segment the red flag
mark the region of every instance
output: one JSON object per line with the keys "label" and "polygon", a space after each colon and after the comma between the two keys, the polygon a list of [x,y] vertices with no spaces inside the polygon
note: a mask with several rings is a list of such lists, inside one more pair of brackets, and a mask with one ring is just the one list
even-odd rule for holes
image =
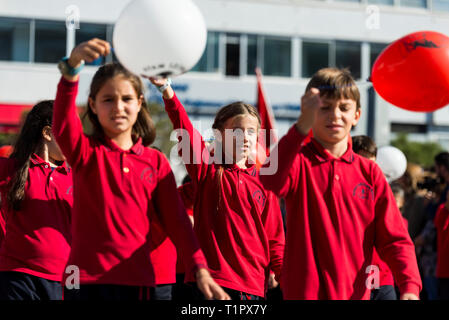
{"label": "red flag", "polygon": [[[260,68],[256,68],[255,72],[257,77],[257,101],[256,106],[258,110],[261,120],[261,129],[265,129],[265,131],[261,131],[261,135],[259,137],[259,144],[257,150],[256,161],[256,165],[259,169],[264,162],[270,151],[271,142],[276,143],[278,139],[273,129],[275,129],[275,121],[273,113],[271,106],[267,102],[263,88],[262,81],[262,74]],[[270,132],[271,134],[271,140],[270,137]]]}

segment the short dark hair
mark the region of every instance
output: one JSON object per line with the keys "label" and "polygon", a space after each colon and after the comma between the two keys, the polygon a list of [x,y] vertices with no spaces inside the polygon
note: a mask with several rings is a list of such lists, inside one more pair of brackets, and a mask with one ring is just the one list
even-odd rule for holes
{"label": "short dark hair", "polygon": [[449,152],[441,152],[435,156],[434,160],[437,165],[445,167],[447,171],[448,170],[449,172]]}
{"label": "short dark hair", "polygon": [[354,153],[358,153],[362,151],[368,154],[373,157],[377,157],[377,146],[375,142],[368,136],[364,135],[358,135],[360,136],[356,136],[352,137],[352,146]]}

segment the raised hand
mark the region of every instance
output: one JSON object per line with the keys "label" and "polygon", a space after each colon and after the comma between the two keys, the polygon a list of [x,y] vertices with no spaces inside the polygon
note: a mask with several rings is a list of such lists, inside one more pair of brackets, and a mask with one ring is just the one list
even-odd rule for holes
{"label": "raised hand", "polygon": [[110,52],[111,48],[109,42],[96,38],[87,41],[80,44],[73,49],[69,58],[68,62],[70,66],[75,67],[79,66],[82,61],[92,62],[97,59],[101,56],[107,56]]}
{"label": "raised hand", "polygon": [[311,88],[302,96],[301,101],[301,114],[298,119],[296,125],[298,131],[304,135],[307,135],[312,128],[315,119],[315,115],[318,109],[322,104],[320,96],[320,91],[316,88]]}

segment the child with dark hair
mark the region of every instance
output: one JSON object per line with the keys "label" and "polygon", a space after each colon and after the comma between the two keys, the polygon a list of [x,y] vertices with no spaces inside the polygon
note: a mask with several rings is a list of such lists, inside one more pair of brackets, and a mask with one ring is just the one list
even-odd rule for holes
{"label": "child with dark hair", "polygon": [[[277,161],[279,169],[272,175],[261,175],[260,179],[266,188],[273,191],[280,197],[285,197],[287,209],[287,240],[281,282],[284,299],[369,299],[370,291],[368,281],[374,246],[391,268],[399,287],[402,299],[418,299],[421,284],[413,244],[404,225],[390,188],[380,168],[373,162],[354,153],[350,136],[351,128],[357,124],[361,114],[360,95],[356,83],[347,69],[326,68],[320,70],[311,78],[301,99],[301,113],[297,121],[272,152],[265,167]],[[312,129],[312,137],[310,142],[303,144],[305,139]]]}
{"label": "child with dark hair", "polygon": [[53,113],[53,101],[49,100],[36,104],[28,114],[15,144],[13,153],[8,158],[0,158],[1,209],[4,215],[5,225],[5,233],[0,252],[0,300],[62,300],[62,291],[61,281],[70,250],[71,237],[72,181],[72,171],[66,164],[65,159],[53,135],[52,119]]}
{"label": "child with dark hair", "polygon": [[[64,299],[91,299],[122,300],[149,299],[150,287],[155,287],[154,266],[150,258],[151,251],[154,247],[153,227],[152,220],[158,219],[163,230],[173,241],[185,258],[187,272],[191,273],[199,288],[207,298],[228,299],[227,295],[210,276],[204,256],[193,232],[181,200],[177,192],[175,179],[167,159],[161,152],[148,147],[155,139],[155,131],[144,98],[141,79],[116,63],[105,65],[99,68],[92,80],[88,103],[88,115],[94,127],[94,133],[91,137],[84,134],[75,104],[78,88],[79,72],[84,60],[91,61],[110,53],[110,46],[108,42],[98,39],[92,39],[75,47],[68,58],[63,59],[60,64],[62,75],[57,92],[54,117],[55,136],[73,169],[74,183],[73,238],[68,264],[79,268],[79,290],[66,287]],[[64,281],[70,277],[65,274]]]}

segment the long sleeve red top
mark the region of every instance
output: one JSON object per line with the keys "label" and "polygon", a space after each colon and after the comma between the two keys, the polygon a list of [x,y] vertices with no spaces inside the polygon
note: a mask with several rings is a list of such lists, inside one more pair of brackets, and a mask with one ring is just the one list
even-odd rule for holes
{"label": "long sleeve red top", "polygon": [[152,247],[151,230],[151,220],[158,217],[165,231],[184,255],[190,272],[199,267],[207,267],[206,261],[193,232],[176,188],[175,180],[168,161],[163,154],[156,150],[144,147],[139,139],[129,151],[122,150],[113,142],[105,137],[105,144],[84,135],[75,104],[78,88],[78,82],[70,82],[61,77],[54,106],[53,131],[56,139],[73,170],[73,190],[74,200],[72,233],[73,239],[68,265],[76,265],[80,272],[80,283],[93,283],[144,286],[154,286],[154,272],[150,257]]}
{"label": "long sleeve red top", "polygon": [[[223,287],[265,297],[266,277],[271,267],[278,276],[282,262],[284,243],[284,233],[278,200],[273,193],[266,191],[262,186],[258,178],[258,172],[254,165],[246,169],[242,169],[235,165],[222,165],[223,170],[221,179],[217,173],[221,166],[220,164],[209,163],[210,157],[205,151],[206,146],[199,132],[194,129],[184,108],[175,95],[172,99],[164,100],[166,109],[175,129],[184,129],[188,136],[181,136],[180,147],[187,147],[182,155],[188,172],[192,180],[197,194],[194,209],[194,229],[206,257],[211,274],[215,281]],[[189,157],[188,153],[194,157]]]}
{"label": "long sleeve red top", "polygon": [[71,211],[73,203],[72,188],[72,171],[66,164],[52,169],[50,165],[34,153],[31,158],[27,181],[25,185],[25,197],[20,211],[14,211],[8,208],[7,201],[7,194],[9,187],[9,183],[15,171],[15,159],[0,158],[0,184],[2,203],[2,207],[6,228],[0,251],[0,271],[10,271],[21,272],[53,281],[61,281],[70,250],[71,236]]}
{"label": "long sleeve red top", "polygon": [[314,139],[303,146],[304,137],[293,126],[271,153],[270,161],[278,161],[278,170],[272,175],[261,175],[260,179],[266,188],[285,198],[287,211],[287,234],[285,254],[281,282],[285,299],[369,299],[369,291],[366,286],[367,268],[372,262],[372,251],[375,246],[381,258],[390,266],[401,293],[408,292],[418,295],[421,285],[413,244],[406,229],[390,188],[380,168],[373,162],[355,154],[349,142],[347,152],[340,158],[334,158]]}
{"label": "long sleeve red top", "polygon": [[437,234],[437,257],[436,276],[439,278],[449,278],[449,211],[443,202],[438,209],[434,219],[434,223],[436,228]]}

